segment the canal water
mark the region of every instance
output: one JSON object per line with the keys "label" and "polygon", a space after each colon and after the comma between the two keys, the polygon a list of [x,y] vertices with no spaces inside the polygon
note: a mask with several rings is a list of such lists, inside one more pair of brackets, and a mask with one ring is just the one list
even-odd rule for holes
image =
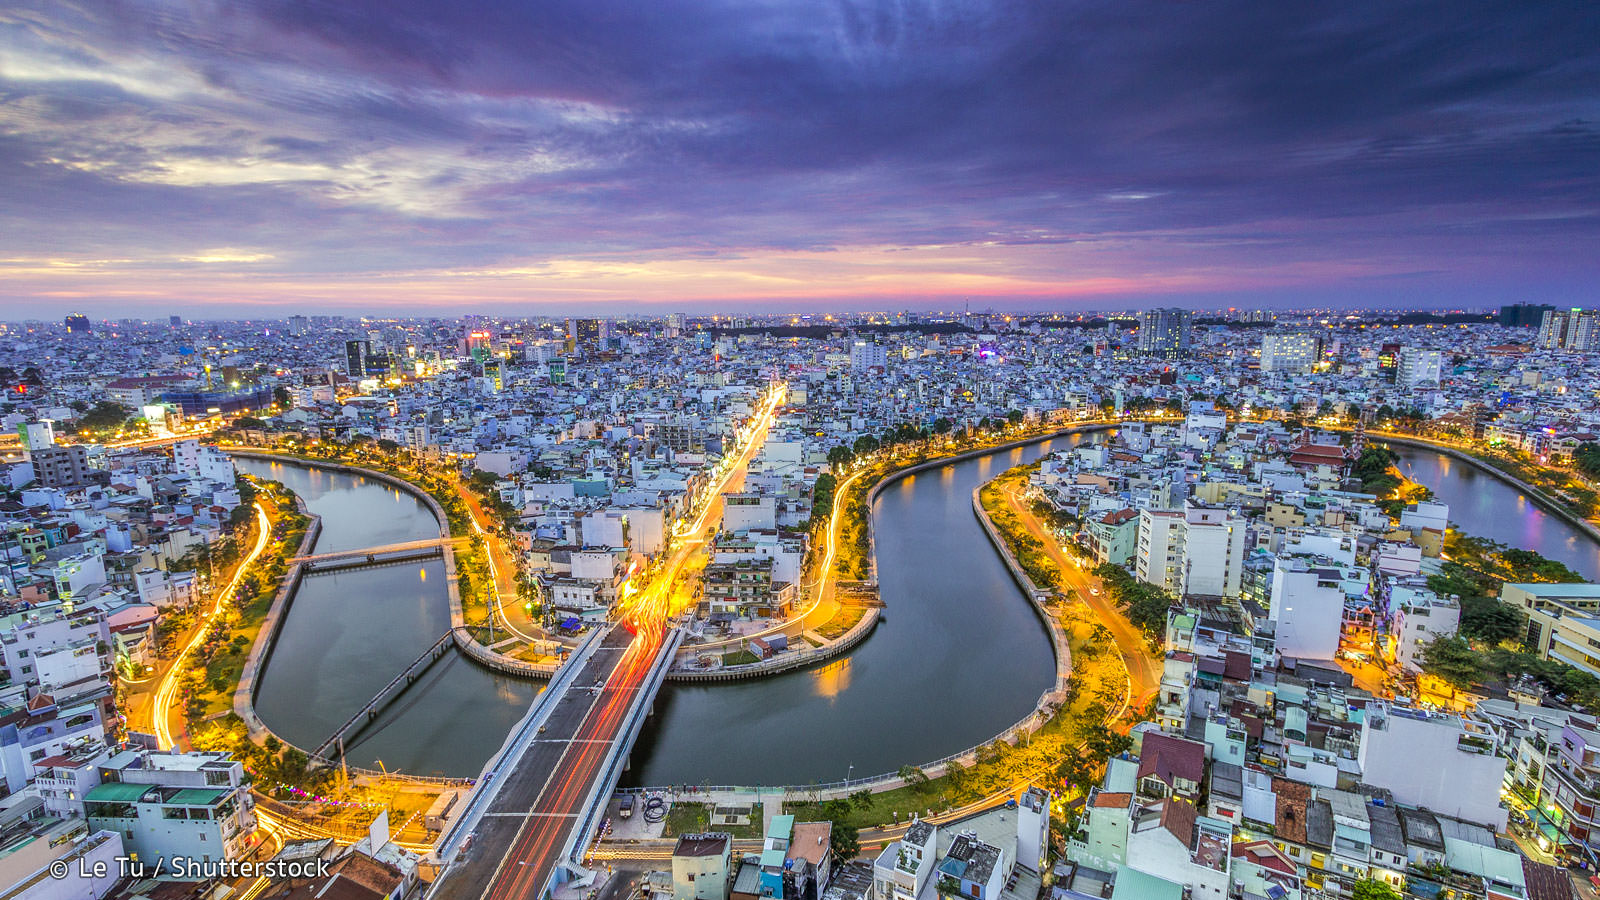
{"label": "canal water", "polygon": [[[307,576],[302,582],[257,689],[257,713],[283,739],[303,749],[315,748],[450,627],[442,562],[435,560]],[[453,652],[430,667],[421,679],[353,740],[346,754],[351,765],[422,775],[474,776],[498,747],[541,687],[539,683],[496,675]],[[304,499],[310,511],[324,518],[315,551],[327,552],[437,537],[439,527],[428,508],[411,495],[383,483],[323,469],[235,457],[240,470],[284,483]]]}
{"label": "canal water", "polygon": [[[797,784],[867,776],[939,758],[987,740],[1027,714],[1052,680],[1054,668],[1048,637],[987,541],[970,508],[971,491],[1003,470],[1074,442],[1059,440],[973,459],[901,479],[883,491],[873,509],[884,616],[874,633],[851,654],[826,666],[749,682],[665,686],[623,778],[627,784]],[[314,747],[448,628],[447,600],[438,562],[312,576],[304,581],[258,691],[258,712],[273,730],[299,747]],[[453,653],[436,665],[348,749],[350,762],[420,774],[475,775],[528,706],[540,685],[493,674]],[[1558,559],[1592,579],[1600,579],[1600,546],[1503,482],[1435,451],[1398,447],[1401,468],[1451,506],[1451,519],[1465,530]],[[429,511],[413,497],[384,484],[330,471],[240,458],[240,469],[287,483],[324,519],[317,550],[352,549],[432,536],[438,529]]]}
{"label": "canal water", "polygon": [[1591,581],[1600,581],[1600,543],[1558,517],[1539,508],[1530,497],[1496,477],[1439,451],[1391,444],[1399,459],[1398,468],[1409,478],[1430,488],[1438,500],[1449,505],[1449,520],[1464,533],[1501,542],[1513,548],[1529,549],[1561,562]]}
{"label": "canal water", "polygon": [[884,773],[956,753],[994,737],[1028,714],[1054,680],[1054,659],[1048,634],[989,542],[971,508],[971,491],[1009,468],[1076,442],[1063,439],[973,459],[906,477],[884,489],[873,509],[880,596],[886,606],[873,634],[851,653],[826,666],[753,681],[699,685],[668,682],[638,743],[625,783],[639,785],[690,784],[772,785],[829,782]]}

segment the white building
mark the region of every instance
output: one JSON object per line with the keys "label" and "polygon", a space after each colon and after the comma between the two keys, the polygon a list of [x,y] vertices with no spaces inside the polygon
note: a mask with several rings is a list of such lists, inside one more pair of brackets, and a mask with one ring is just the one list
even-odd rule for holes
{"label": "white building", "polygon": [[1402,529],[1418,532],[1429,528],[1443,533],[1448,527],[1449,505],[1444,503],[1429,501],[1423,501],[1408,505],[1401,513],[1400,525]]}
{"label": "white building", "polygon": [[173,607],[186,607],[196,599],[197,586],[194,572],[171,573],[160,569],[148,568],[137,571],[134,575],[135,588],[141,601],[162,609]]}
{"label": "white building", "polygon": [[1393,584],[1390,589],[1390,606],[1393,618],[1390,630],[1395,660],[1412,672],[1421,671],[1420,656],[1423,648],[1437,638],[1453,636],[1458,630],[1460,616],[1458,601],[1437,595],[1422,584]]}
{"label": "white building", "polygon": [[1415,387],[1427,385],[1437,386],[1441,380],[1442,364],[1442,351],[1405,347],[1400,352],[1396,373],[1396,381],[1398,385],[1406,387]]}
{"label": "white building", "polygon": [[916,900],[922,893],[938,862],[936,851],[938,830],[931,822],[914,821],[900,840],[889,843],[874,861],[874,900]]}
{"label": "white building", "polygon": [[727,533],[739,533],[755,529],[772,530],[776,528],[776,508],[774,496],[745,493],[726,494],[722,526]]}
{"label": "white building", "polygon": [[254,850],[256,822],[253,800],[243,781],[242,765],[223,752],[157,753],[124,750],[102,765],[103,782],[85,795],[85,814],[91,828],[122,833],[128,850],[147,861],[180,857],[190,860],[237,860]]}
{"label": "white building", "polygon": [[1600,349],[1600,313],[1575,308],[1570,310],[1549,310],[1544,313],[1536,344],[1541,349],[1557,349],[1590,352]]}
{"label": "white building", "polygon": [[64,599],[84,596],[90,588],[104,584],[107,580],[103,557],[97,553],[86,553],[66,558],[58,562],[53,573],[58,595]]}
{"label": "white building", "polygon": [[727,900],[731,884],[731,836],[726,833],[680,834],[672,855],[672,892],[674,900]]}
{"label": "white building", "polygon": [[1304,373],[1314,370],[1320,354],[1321,342],[1317,337],[1305,332],[1267,332],[1262,338],[1260,368],[1262,372],[1281,372]]}
{"label": "white building", "polygon": [[[122,836],[116,832],[90,829],[82,820],[39,817],[39,797],[24,793],[0,800],[0,825],[6,825],[8,846],[0,851],[0,885],[8,885],[3,895],[7,900],[98,900],[108,895],[123,879],[121,862],[127,858]],[[51,869],[63,866],[70,877],[54,877]]]}
{"label": "white building", "polygon": [[1319,566],[1315,561],[1300,557],[1276,559],[1272,577],[1269,618],[1276,623],[1276,648],[1280,656],[1316,660],[1332,660],[1338,648],[1344,612],[1344,595],[1340,570],[1331,566]]}
{"label": "white building", "polygon": [[1190,503],[1182,510],[1144,510],[1140,512],[1138,543],[1135,555],[1137,578],[1180,595],[1238,596],[1246,537],[1245,519],[1230,510]]}
{"label": "white building", "polygon": [[887,350],[882,344],[861,340],[857,340],[852,343],[850,351],[850,364],[852,369],[856,371],[862,371],[873,368],[887,369]]}
{"label": "white building", "polygon": [[1427,711],[1389,704],[1369,705],[1362,727],[1358,757],[1364,783],[1389,789],[1401,804],[1424,807],[1437,813],[1489,826],[1499,833],[1505,830],[1507,810],[1499,804],[1507,760],[1495,754],[1493,733],[1486,725],[1451,714]]}

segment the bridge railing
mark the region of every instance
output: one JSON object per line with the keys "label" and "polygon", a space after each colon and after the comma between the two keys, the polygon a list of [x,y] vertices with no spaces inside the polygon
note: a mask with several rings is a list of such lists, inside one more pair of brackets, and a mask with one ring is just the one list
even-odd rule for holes
{"label": "bridge railing", "polygon": [[386,699],[386,695],[397,686],[438,659],[444,644],[452,639],[452,633],[446,632],[393,679],[377,692],[326,740],[310,753],[313,758],[327,758],[327,751],[339,746],[352,727],[356,726],[361,718],[384,706],[391,698]]}
{"label": "bridge railing", "polygon": [[666,678],[684,634],[681,629],[673,628],[668,633],[655,661],[638,691],[633,705],[612,747],[606,767],[594,783],[578,820],[580,826],[572,833],[561,857],[574,864],[581,864],[580,857],[591,841],[603,817],[603,812],[629,756],[634,739],[653,705],[655,697]]}
{"label": "bridge railing", "polygon": [[536,696],[525,715],[486,764],[476,780],[475,788],[457,815],[445,830],[435,848],[435,857],[446,865],[450,863],[459,844],[475,828],[482,813],[492,800],[517,760],[509,758],[514,751],[519,755],[525,750],[528,739],[547,716],[545,704],[560,696],[573,682],[586,661],[599,646],[606,629],[597,629],[569,655],[567,660],[556,672],[547,689]]}

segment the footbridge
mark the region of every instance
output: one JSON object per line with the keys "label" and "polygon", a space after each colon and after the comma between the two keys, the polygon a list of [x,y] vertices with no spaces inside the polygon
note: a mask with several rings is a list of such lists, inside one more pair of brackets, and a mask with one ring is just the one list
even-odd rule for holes
{"label": "footbridge", "polygon": [[555,885],[593,879],[580,862],[601,821],[603,813],[683,636],[678,628],[636,636],[620,626],[598,630],[573,652],[488,764],[473,793],[436,847],[435,858],[444,867],[430,889],[429,900],[544,900]]}
{"label": "footbridge", "polygon": [[444,634],[390,682],[382,688],[328,738],[311,752],[312,759],[336,764],[343,758],[347,740],[378,716],[381,711],[392,703],[436,661],[450,652],[454,644],[453,629]]}
{"label": "footbridge", "polygon": [[373,547],[292,557],[288,561],[289,565],[302,564],[307,573],[363,567],[394,564],[441,555],[443,546],[453,540],[448,538],[429,539],[395,543]]}

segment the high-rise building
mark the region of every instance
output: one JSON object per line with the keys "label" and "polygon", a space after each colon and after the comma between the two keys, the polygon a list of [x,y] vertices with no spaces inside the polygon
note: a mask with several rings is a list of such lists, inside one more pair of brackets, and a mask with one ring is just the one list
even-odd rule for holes
{"label": "high-rise building", "polygon": [[1137,579],[1179,595],[1238,596],[1240,592],[1246,530],[1244,518],[1229,510],[1188,502],[1182,510],[1140,510],[1136,555]]}
{"label": "high-rise building", "polygon": [[366,340],[348,340],[345,344],[346,365],[345,370],[347,375],[353,378],[361,378],[366,376],[368,360],[372,353],[371,342]]}
{"label": "high-rise building", "polygon": [[1402,345],[1394,342],[1387,342],[1380,345],[1378,356],[1378,371],[1393,382],[1395,376]]}
{"label": "high-rise building", "polygon": [[89,319],[84,315],[80,313],[74,313],[64,317],[64,324],[69,334],[85,334],[90,333],[91,327]]}
{"label": "high-rise building", "polygon": [[1600,350],[1600,312],[1575,308],[1569,310],[1549,310],[1544,312],[1536,342],[1538,348],[1590,352]]}
{"label": "high-rise building", "polygon": [[1143,311],[1138,337],[1139,349],[1142,354],[1167,358],[1178,358],[1188,355],[1191,345],[1191,311],[1179,308],[1161,308]]}
{"label": "high-rise building", "polygon": [[568,333],[575,346],[581,348],[593,351],[601,348],[605,339],[603,321],[596,319],[573,318],[568,320]]}
{"label": "high-rise building", "polygon": [[28,458],[34,468],[34,475],[40,485],[47,487],[74,487],[86,483],[89,470],[86,447],[80,445],[52,446],[28,451]]}
{"label": "high-rise building", "polygon": [[1542,323],[1544,315],[1548,312],[1554,311],[1554,307],[1547,305],[1539,305],[1524,303],[1500,306],[1498,320],[1500,325],[1507,327],[1539,327]]}
{"label": "high-rise building", "polygon": [[1416,387],[1426,385],[1438,385],[1441,379],[1442,369],[1442,351],[1407,347],[1400,350],[1396,370],[1396,384],[1407,387]]}
{"label": "high-rise building", "polygon": [[309,326],[309,321],[307,317],[303,315],[295,315],[288,318],[288,329],[290,334],[298,336],[306,333]]}
{"label": "high-rise building", "polygon": [[1321,349],[1321,339],[1307,332],[1269,332],[1263,335],[1259,368],[1264,372],[1309,372],[1317,365]]}
{"label": "high-rise building", "polygon": [[851,366],[853,370],[862,371],[873,368],[887,369],[887,350],[882,344],[864,340],[857,340],[852,343],[850,354]]}
{"label": "high-rise building", "polygon": [[181,316],[177,315],[169,315],[169,327],[174,328],[182,327],[183,321]]}

